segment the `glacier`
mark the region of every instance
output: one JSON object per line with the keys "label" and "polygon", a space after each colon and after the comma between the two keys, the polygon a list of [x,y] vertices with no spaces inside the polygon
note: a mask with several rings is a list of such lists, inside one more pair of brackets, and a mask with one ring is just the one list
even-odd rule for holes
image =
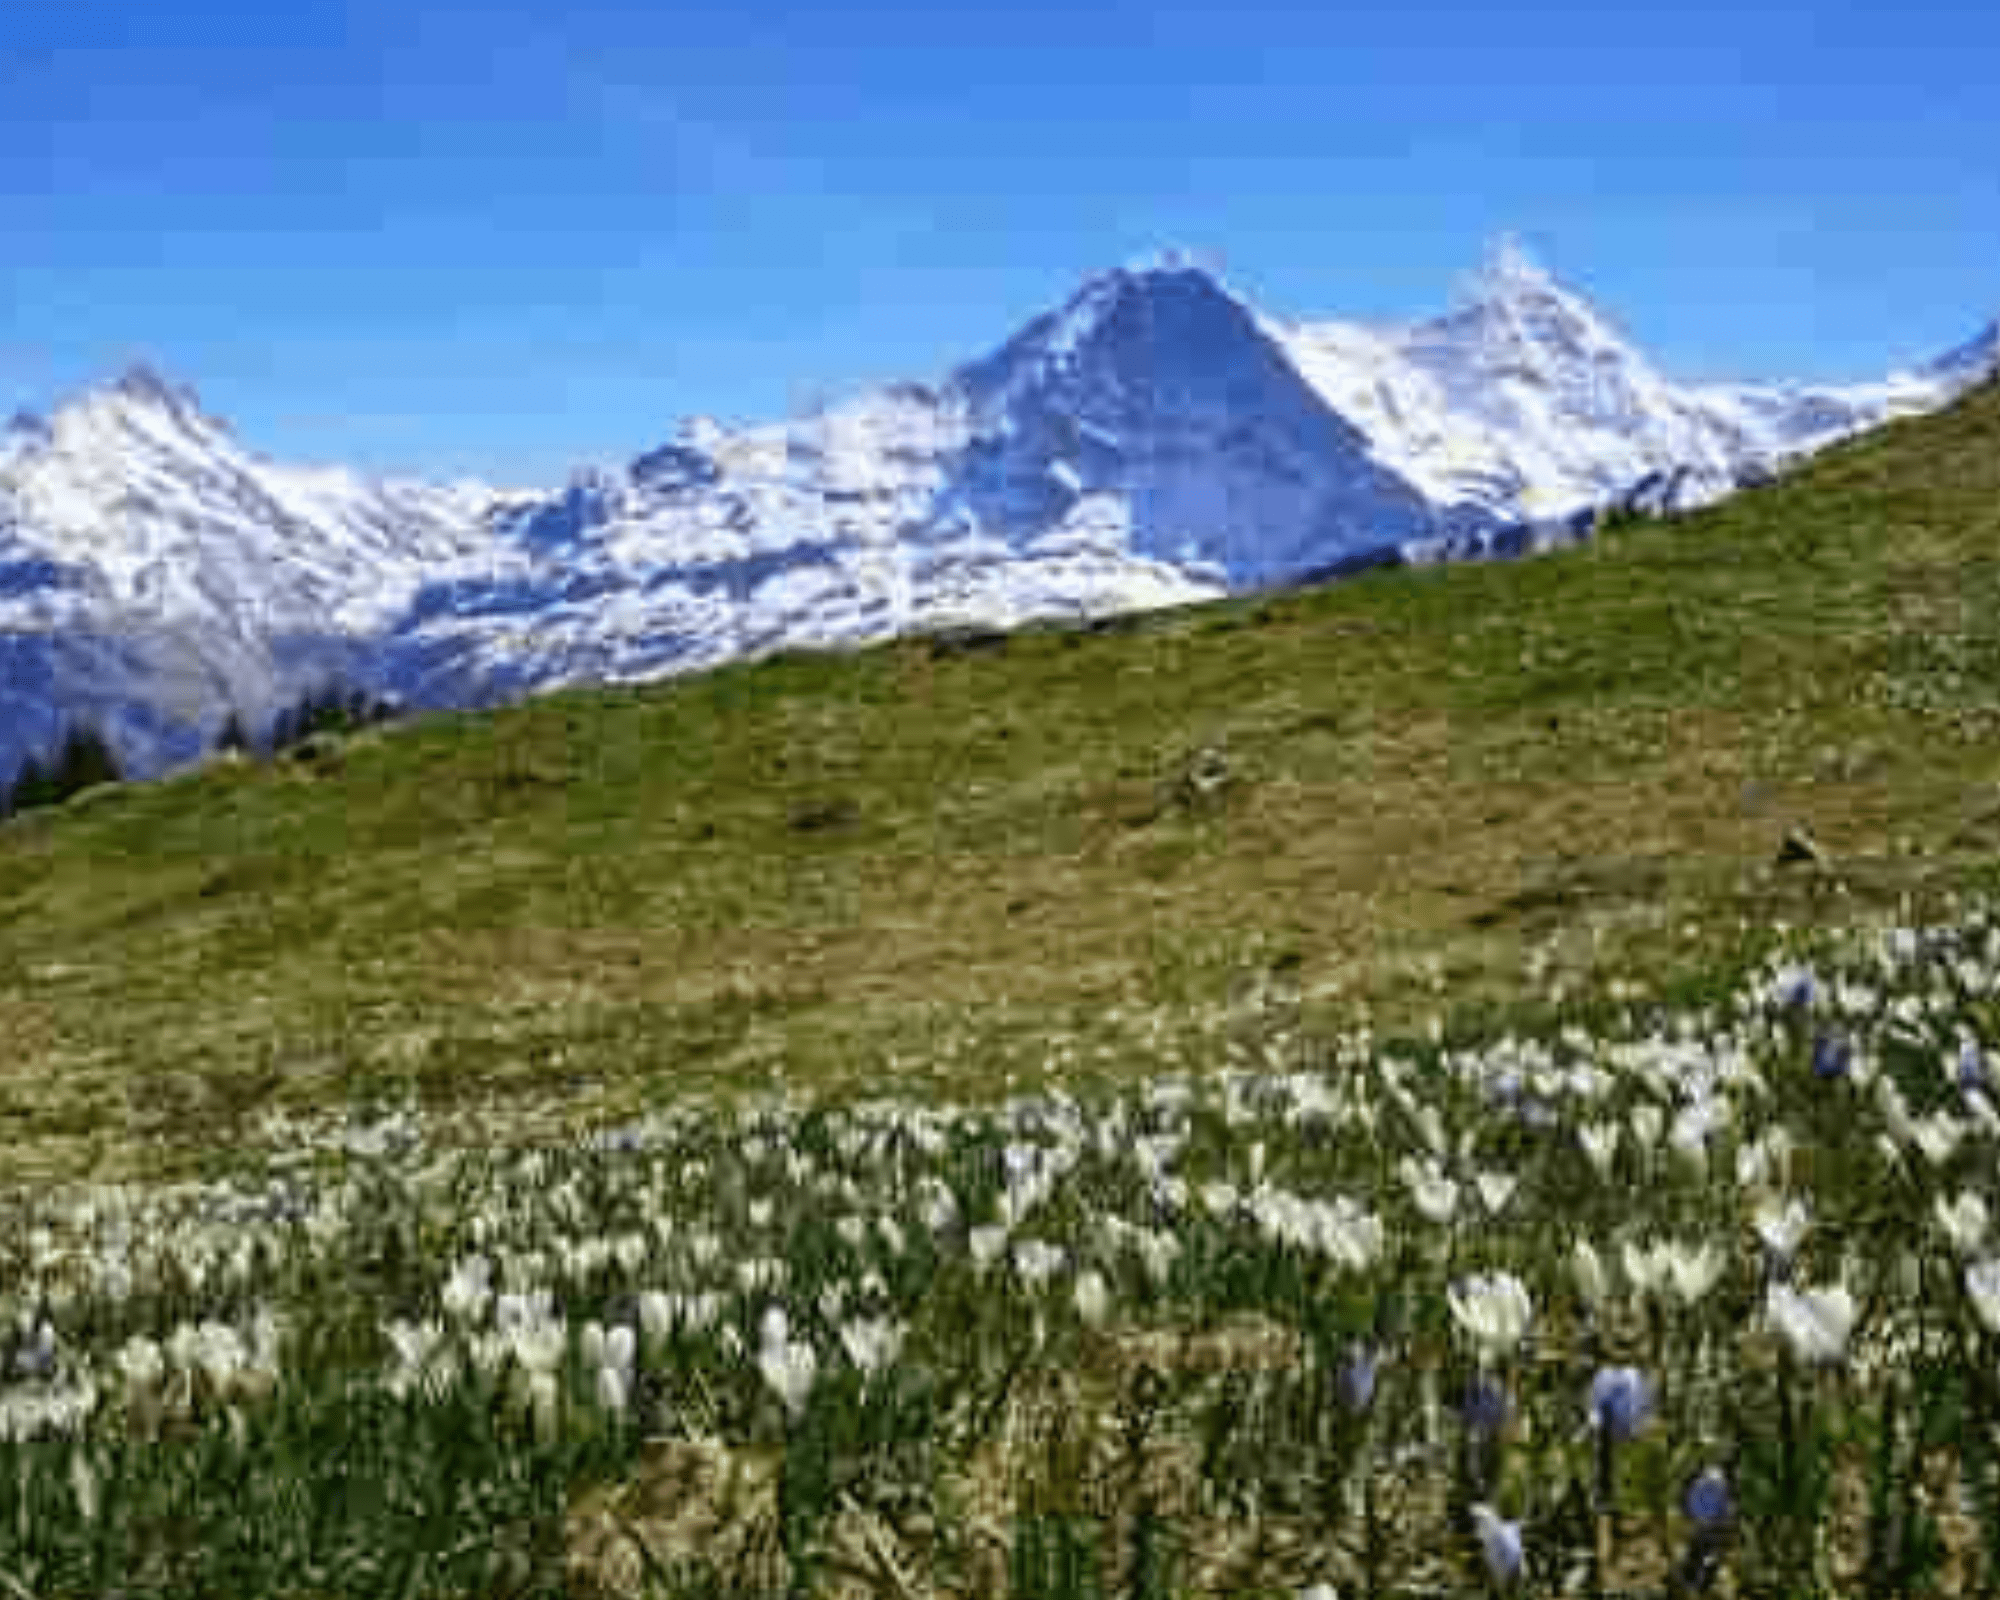
{"label": "glacier", "polygon": [[0,430],[0,774],[53,745],[67,719],[94,719],[136,775],[195,760],[232,707],[254,724],[331,676],[415,707],[476,707],[559,686],[648,679],[796,646],[837,647],[958,625],[993,627],[1186,603],[1379,565],[1519,554],[1583,538],[1605,506],[1679,510],[1705,504],[1865,427],[1941,406],[2000,363],[1999,329],[1912,370],[1858,385],[1675,384],[1583,297],[1504,240],[1449,312],[1405,327],[1285,320],[1261,310],[1215,274],[1173,256],[1101,273],[990,352],[930,381],[889,384],[781,423],[734,428],[697,416],[628,465],[584,468],[553,492],[373,481],[342,468],[283,466],[250,452],[186,390],[142,368],[41,416],[22,413]]}

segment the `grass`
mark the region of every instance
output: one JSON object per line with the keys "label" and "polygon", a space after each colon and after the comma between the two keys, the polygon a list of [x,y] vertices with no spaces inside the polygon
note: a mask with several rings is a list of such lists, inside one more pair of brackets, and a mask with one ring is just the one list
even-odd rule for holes
{"label": "grass", "polygon": [[[216,767],[0,825],[0,1178],[198,1166],[238,1138],[251,1111],[413,1091],[430,1106],[562,1103],[616,1112],[664,1086],[891,1085],[901,1072],[957,1093],[996,1093],[1056,1036],[1114,1073],[1136,1014],[1188,1031],[1254,974],[1284,965],[1309,1022],[1415,1029],[1439,1011],[1491,1017],[1601,990],[1605,970],[1726,983],[1742,928],[1934,902],[1993,882],[2000,799],[2000,399],[1990,385],[1943,415],[1895,424],[1712,511],[1518,564],[1373,573],[1335,585],[1122,619],[1098,632],[1035,627],[980,651],[908,640],[843,655],[792,654],[638,688],[562,692],[488,714],[444,715],[354,738],[332,761]],[[1792,824],[1824,845],[1831,867],[1771,868]]]}

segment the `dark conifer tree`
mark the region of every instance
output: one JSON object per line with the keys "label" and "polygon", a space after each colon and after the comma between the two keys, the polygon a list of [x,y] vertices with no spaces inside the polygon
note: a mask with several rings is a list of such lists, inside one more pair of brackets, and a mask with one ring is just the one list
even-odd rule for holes
{"label": "dark conifer tree", "polygon": [[11,789],[10,804],[13,811],[20,812],[54,803],[57,798],[51,776],[35,756],[29,753],[23,757]]}
{"label": "dark conifer tree", "polygon": [[66,734],[56,759],[52,779],[57,798],[63,800],[95,785],[122,781],[123,776],[114,752],[108,742],[94,726],[86,722],[72,725]]}
{"label": "dark conifer tree", "polygon": [[219,751],[247,752],[250,744],[249,736],[240,713],[232,708],[214,740],[214,748]]}

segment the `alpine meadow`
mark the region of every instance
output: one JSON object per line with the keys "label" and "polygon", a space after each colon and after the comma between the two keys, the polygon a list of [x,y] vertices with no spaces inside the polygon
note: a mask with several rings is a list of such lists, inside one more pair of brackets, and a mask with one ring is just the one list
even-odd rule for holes
{"label": "alpine meadow", "polygon": [[[785,1596],[785,1600],[1194,1600],[1465,1595],[1980,1596],[2000,1589],[2000,379],[1988,375],[1941,409],[1872,426],[1699,508],[1605,514],[1575,543],[1519,560],[1405,566],[1089,620],[955,628],[373,722],[20,809],[0,831],[0,1588],[30,1598]],[[1237,324],[1187,283],[1188,316]]]}

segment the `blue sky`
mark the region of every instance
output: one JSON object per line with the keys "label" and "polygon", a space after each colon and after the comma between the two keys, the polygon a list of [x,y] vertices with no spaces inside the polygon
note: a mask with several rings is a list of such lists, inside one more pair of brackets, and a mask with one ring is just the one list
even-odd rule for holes
{"label": "blue sky", "polygon": [[648,447],[690,411],[758,421],[889,376],[927,377],[992,346],[1091,272],[1165,245],[1215,252],[1232,282],[1280,314],[1399,318],[1439,311],[1493,236],[1510,229],[1681,377],[1865,377],[1944,350],[2000,310],[2000,11],[1968,0],[1774,5],[1464,4],[1007,4],[695,4],[438,0],[0,0],[0,407],[43,405],[144,358],[190,384],[255,447],[278,457],[531,485]]}

